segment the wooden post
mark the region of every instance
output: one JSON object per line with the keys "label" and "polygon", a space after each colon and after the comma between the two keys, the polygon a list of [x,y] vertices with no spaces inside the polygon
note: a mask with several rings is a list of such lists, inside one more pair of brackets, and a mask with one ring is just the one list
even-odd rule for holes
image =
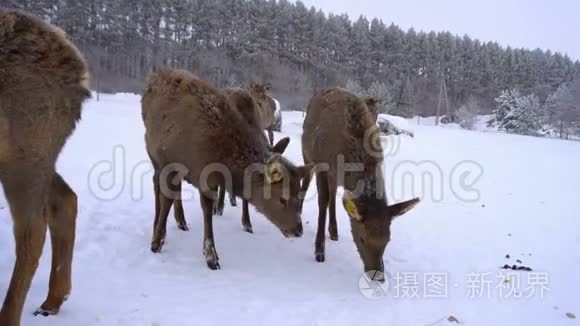
{"label": "wooden post", "polygon": [[435,126],[437,126],[439,125],[440,113],[441,102],[442,98],[443,86],[443,82],[441,82],[440,86],[440,90],[438,98],[438,102],[436,114]]}
{"label": "wooden post", "polygon": [[446,81],[444,75],[442,75],[442,77],[440,87],[440,91],[438,99],[438,103],[437,108],[435,125],[438,126],[439,124],[440,117],[441,111],[441,102],[444,97],[446,109],[446,114],[448,118],[450,113],[449,110],[449,103],[448,99]]}

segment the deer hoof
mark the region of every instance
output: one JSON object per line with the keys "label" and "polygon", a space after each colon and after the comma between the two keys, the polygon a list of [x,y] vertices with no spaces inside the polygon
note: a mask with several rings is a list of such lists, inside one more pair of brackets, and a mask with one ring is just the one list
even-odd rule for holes
{"label": "deer hoof", "polygon": [[214,261],[210,260],[211,261],[207,261],[207,266],[212,270],[220,270],[221,268],[221,267],[218,261]]}
{"label": "deer hoof", "polygon": [[40,308],[39,308],[32,314],[35,316],[41,316],[46,317],[56,315],[59,313],[57,312],[59,311],[43,309],[42,307]]}
{"label": "deer hoof", "polygon": [[219,262],[219,258],[216,250],[213,241],[207,240],[205,240],[204,244],[204,248],[203,252],[206,260],[207,266],[212,270],[217,270],[221,269]]}
{"label": "deer hoof", "polygon": [[252,225],[243,225],[243,228],[245,232],[252,234],[254,233],[253,230]]}
{"label": "deer hoof", "polygon": [[323,253],[316,253],[315,256],[316,261],[320,263],[326,262],[325,261],[325,254]]}
{"label": "deer hoof", "polygon": [[187,225],[188,224],[179,224],[178,227],[179,230],[185,231],[189,231],[189,229]]}
{"label": "deer hoof", "polygon": [[339,237],[338,232],[336,227],[329,227],[328,232],[329,232],[329,236],[332,241],[338,241]]}
{"label": "deer hoof", "polygon": [[153,241],[151,245],[151,251],[154,253],[160,253],[162,249],[164,242],[164,240],[160,240],[162,241]]}

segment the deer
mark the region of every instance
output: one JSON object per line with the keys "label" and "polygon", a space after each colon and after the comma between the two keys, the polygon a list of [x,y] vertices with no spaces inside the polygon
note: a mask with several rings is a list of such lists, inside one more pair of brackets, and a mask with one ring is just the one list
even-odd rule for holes
{"label": "deer", "polygon": [[[343,187],[344,193],[342,203],[349,217],[353,239],[364,265],[365,274],[375,271],[371,277],[377,281],[384,281],[384,270],[383,255],[391,236],[390,229],[391,223],[398,217],[409,211],[419,203],[421,199],[417,198],[392,205],[388,204],[384,188],[384,179],[382,171],[383,155],[378,128],[375,123],[375,116],[369,108],[368,102],[338,87],[324,90],[312,98],[308,105],[302,135],[302,151],[305,164],[315,164],[316,183],[318,194],[318,225],[315,243],[315,260],[321,263],[325,261],[325,227],[328,208],[329,218],[329,232],[331,241],[339,241],[336,216],[336,196],[338,186]],[[311,173],[303,180],[302,191],[306,194],[312,175]],[[346,168],[346,164],[357,164],[356,168]]]}
{"label": "deer", "polygon": [[[243,89],[237,88],[231,88],[222,90],[228,98],[231,107],[239,112],[243,119],[247,122],[249,127],[261,131],[259,112],[260,108],[249,92]],[[179,199],[174,202],[174,217],[177,223],[179,229],[187,231],[188,229],[186,220],[184,215],[183,202]],[[241,221],[244,232],[253,233],[253,229],[250,218],[249,209],[249,204],[247,200],[243,198],[242,215]],[[223,215],[223,211],[225,204],[226,187],[219,187],[218,199],[214,204],[214,215]],[[274,153],[283,154],[290,142],[290,138],[286,137],[278,141],[278,143],[269,150]],[[230,205],[234,207],[237,206],[236,198],[230,192]],[[264,140],[268,141],[264,133],[260,132]],[[181,191],[180,186],[177,185],[179,193]]]}
{"label": "deer", "polygon": [[260,127],[263,130],[267,130],[269,142],[271,146],[273,146],[274,140],[273,126],[274,124],[274,114],[276,110],[276,105],[274,100],[269,94],[271,88],[271,84],[262,84],[251,82],[248,88],[249,92],[255,101],[258,105],[258,115]]}
{"label": "deer", "polygon": [[383,104],[383,99],[378,97],[366,97],[361,99],[363,100],[363,101],[367,107],[370,112],[372,116],[373,121],[377,122],[380,108]]}
{"label": "deer", "polygon": [[47,299],[33,314],[47,316],[57,314],[71,292],[71,279],[77,209],[77,195],[56,171],[55,163],[64,145],[81,117],[82,103],[90,97],[88,68],[84,58],[62,30],[30,15],[16,11],[0,10],[0,178],[12,217],[16,259],[10,282],[0,312],[0,326],[16,326],[20,324],[23,307],[41,256],[46,236],[46,229],[50,231],[52,250],[52,262]]}
{"label": "deer", "polygon": [[[267,130],[269,143],[275,152],[282,154],[288,145],[289,139],[284,138],[277,146],[273,146],[274,140],[273,130],[275,119],[274,114],[276,110],[276,105],[274,99],[267,94],[271,88],[271,84],[259,84],[251,81],[248,90],[254,104],[253,106],[249,100],[248,94],[241,95],[244,90],[237,88],[233,88],[225,89],[224,92],[233,99],[234,105],[250,125],[261,130]],[[214,208],[217,215],[223,215],[225,194],[224,189],[220,188],[219,198]],[[244,213],[243,225],[245,232],[253,233],[249,218],[249,214]],[[235,208],[237,204],[235,197],[230,195],[230,205]],[[248,207],[246,202],[243,207],[244,211],[247,212]]]}
{"label": "deer", "polygon": [[164,70],[153,74],[149,77],[142,99],[142,115],[145,128],[145,140],[147,151],[154,169],[155,216],[151,248],[152,252],[159,253],[165,241],[168,214],[175,201],[180,199],[181,182],[184,180],[198,189],[204,220],[204,231],[203,252],[208,268],[212,270],[221,269],[213,235],[213,204],[217,197],[217,190],[223,186],[237,197],[243,197],[279,229],[284,237],[302,237],[303,230],[300,211],[300,183],[310,172],[311,166],[297,166],[279,154],[272,151],[262,131],[250,127],[242,115],[234,108],[225,93],[184,70]]}

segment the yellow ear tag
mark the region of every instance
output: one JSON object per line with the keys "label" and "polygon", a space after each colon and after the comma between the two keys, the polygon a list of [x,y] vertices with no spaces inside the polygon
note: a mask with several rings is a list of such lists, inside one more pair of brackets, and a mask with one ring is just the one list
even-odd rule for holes
{"label": "yellow ear tag", "polygon": [[345,209],[350,216],[355,219],[359,221],[362,219],[358,212],[358,210],[354,201],[350,200],[345,200],[344,203]]}

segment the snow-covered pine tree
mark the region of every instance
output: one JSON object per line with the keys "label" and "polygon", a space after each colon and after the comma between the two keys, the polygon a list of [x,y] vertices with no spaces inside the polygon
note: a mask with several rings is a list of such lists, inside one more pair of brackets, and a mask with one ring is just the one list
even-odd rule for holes
{"label": "snow-covered pine tree", "polygon": [[517,105],[517,100],[520,96],[519,90],[515,89],[505,90],[501,92],[500,96],[495,99],[497,106],[493,112],[493,116],[488,122],[488,127],[497,127],[498,129],[502,129],[504,125],[508,123],[511,118],[511,113],[516,109]]}
{"label": "snow-covered pine tree", "polygon": [[570,89],[566,84],[561,84],[555,92],[548,97],[545,106],[548,111],[549,124],[551,129],[562,138],[566,138],[571,133],[575,133],[576,126],[580,120],[580,105],[575,104],[575,99]]}
{"label": "snow-covered pine tree", "polygon": [[349,79],[345,85],[345,89],[357,96],[365,96],[366,94],[365,90],[363,88],[358,80]]}
{"label": "snow-covered pine tree", "polygon": [[517,97],[515,106],[509,112],[499,129],[511,133],[526,135],[540,136],[545,134],[544,117],[542,106],[538,97],[531,93],[530,95]]}

